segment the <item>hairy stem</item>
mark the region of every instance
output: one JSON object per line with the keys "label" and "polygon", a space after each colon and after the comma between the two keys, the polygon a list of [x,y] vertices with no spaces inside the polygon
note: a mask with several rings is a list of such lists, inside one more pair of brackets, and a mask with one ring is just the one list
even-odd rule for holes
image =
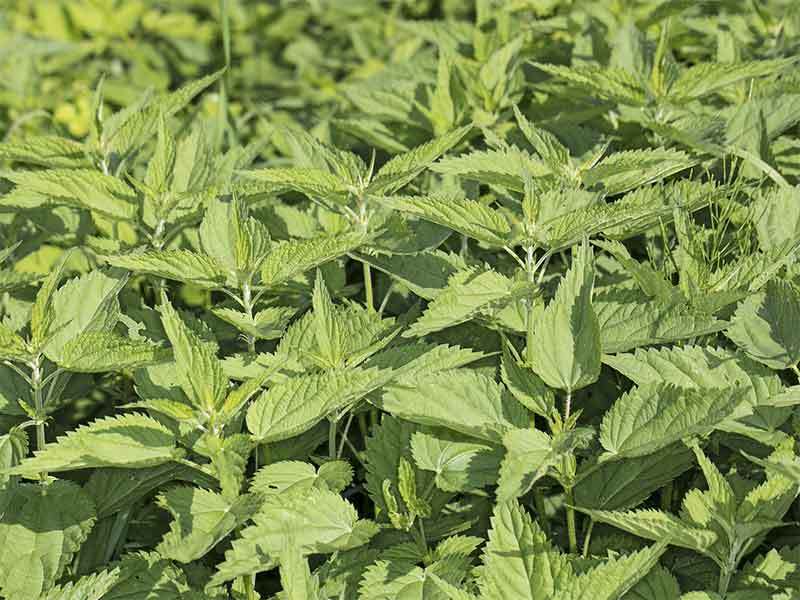
{"label": "hairy stem", "polygon": [[341,435],[341,439],[338,450],[336,454],[336,459],[341,458],[344,450],[345,444],[348,438],[348,433],[354,417],[352,410],[349,415],[344,428]]}
{"label": "hairy stem", "polygon": [[565,489],[566,495],[565,500],[567,505],[566,508],[566,515],[569,543],[569,547],[570,553],[575,554],[578,548],[577,541],[575,512],[572,506],[574,503],[574,497],[572,488]]}
{"label": "hairy stem", "polygon": [[329,423],[330,423],[329,430],[328,444],[329,456],[332,459],[336,459],[337,455],[336,439],[337,431],[337,422],[330,418]]}
{"label": "hairy stem", "polygon": [[[36,447],[40,452],[44,447],[46,442],[45,435],[43,392],[43,385],[41,357],[37,356],[31,363],[32,370],[30,379],[32,387],[35,413],[36,413]],[[47,474],[43,471],[39,476],[42,481],[46,480]]]}
{"label": "hairy stem", "polygon": [[[253,307],[252,292],[250,282],[248,281],[242,285],[242,304],[250,322],[253,322]],[[255,347],[256,339],[254,335],[247,334],[246,337],[248,352],[250,354],[255,354]]]}
{"label": "hairy stem", "polygon": [[583,547],[582,554],[583,558],[587,558],[589,553],[590,544],[591,536],[593,531],[594,525],[594,520],[590,520],[586,534],[583,543]]}
{"label": "hairy stem", "polygon": [[365,290],[365,305],[370,310],[374,310],[374,301],[371,274],[371,266],[366,262],[362,262],[363,271],[363,275]]}

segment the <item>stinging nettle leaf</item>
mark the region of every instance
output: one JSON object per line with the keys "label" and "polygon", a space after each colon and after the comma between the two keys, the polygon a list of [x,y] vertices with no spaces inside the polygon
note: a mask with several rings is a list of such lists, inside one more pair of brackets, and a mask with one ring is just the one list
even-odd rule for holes
{"label": "stinging nettle leaf", "polygon": [[570,393],[595,382],[600,375],[600,330],[592,303],[594,280],[594,261],[590,246],[585,241],[582,246],[573,252],[573,263],[559,286],[555,297],[536,320],[534,326],[535,337],[533,350],[528,352],[531,357],[533,370],[550,386]]}

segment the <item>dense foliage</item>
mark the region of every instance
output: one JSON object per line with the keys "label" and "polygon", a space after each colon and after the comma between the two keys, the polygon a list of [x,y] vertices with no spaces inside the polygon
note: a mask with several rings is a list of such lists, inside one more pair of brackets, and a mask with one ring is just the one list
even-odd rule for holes
{"label": "dense foliage", "polygon": [[413,600],[788,600],[800,598],[800,368],[800,4],[792,0],[687,2],[683,0],[283,0],[0,0],[0,597],[10,600]]}

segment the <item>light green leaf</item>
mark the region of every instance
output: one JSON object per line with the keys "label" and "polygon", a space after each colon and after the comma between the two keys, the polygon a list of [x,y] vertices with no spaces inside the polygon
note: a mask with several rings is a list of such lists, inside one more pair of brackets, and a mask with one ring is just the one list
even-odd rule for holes
{"label": "light green leaf", "polygon": [[203,411],[209,418],[219,411],[227,395],[228,381],[223,372],[221,364],[212,347],[202,342],[195,332],[187,326],[168,301],[160,306],[162,323],[172,346],[175,358],[176,372],[179,384],[190,401],[195,407]]}
{"label": "light green leaf", "polygon": [[0,589],[7,600],[30,600],[49,590],[61,575],[90,532],[95,522],[94,506],[92,500],[79,486],[72,482],[57,480],[47,485],[26,484],[15,487],[0,493]]}
{"label": "light green leaf", "polygon": [[89,167],[90,163],[83,144],[66,138],[41,135],[33,135],[20,139],[13,138],[0,144],[0,160],[35,165],[52,168],[76,168]]}
{"label": "light green leaf", "polygon": [[0,323],[0,359],[23,360],[27,359],[30,354],[26,343],[22,338],[4,324]]}
{"label": "light green leaf", "polygon": [[160,506],[172,514],[173,520],[170,524],[170,531],[166,533],[156,549],[164,557],[184,563],[189,563],[206,555],[213,547],[238,526],[251,517],[261,503],[257,496],[244,495],[229,503],[222,495],[200,488],[182,486],[169,489],[158,497],[157,501]]}
{"label": "light green leaf", "polygon": [[574,575],[567,557],[556,551],[548,541],[539,526],[516,501],[496,504],[491,521],[489,540],[483,551],[483,571],[480,581],[482,596],[488,600],[499,600],[509,598],[535,600],[554,597],[557,592],[567,588]]}
{"label": "light green leaf", "polygon": [[410,182],[438,158],[459,143],[464,136],[473,128],[470,124],[436,138],[403,154],[398,154],[381,167],[367,188],[368,193],[375,194],[392,194]]}
{"label": "light green leaf", "polygon": [[61,356],[57,363],[61,368],[72,372],[95,373],[134,369],[169,360],[171,352],[167,349],[148,342],[136,341],[108,332],[95,331],[83,333],[64,345]]}
{"label": "light green leaf", "polygon": [[505,432],[516,427],[526,427],[528,419],[525,409],[505,392],[503,388],[493,380],[475,371],[464,369],[452,369],[412,380],[405,379],[398,383],[389,385],[381,401],[381,407],[394,415],[423,425],[440,426],[474,437],[496,443],[500,443]]}
{"label": "light green leaf", "polygon": [[28,458],[7,472],[33,478],[41,472],[54,472],[103,467],[119,467],[140,468],[153,466],[179,458],[183,452],[177,448],[174,434],[159,422],[144,415],[132,413],[120,416],[101,418],[58,437],[56,442],[47,444],[44,449],[37,451],[34,457]]}
{"label": "light green leaf", "polygon": [[129,270],[138,273],[142,273],[173,280],[187,282],[200,287],[213,289],[222,287],[224,283],[224,278],[219,267],[213,259],[188,250],[151,250],[139,253],[106,257],[106,261],[111,265]]}
{"label": "light green leaf", "polygon": [[272,386],[249,407],[246,418],[248,430],[263,444],[290,438],[310,429],[326,417],[353,404],[388,381],[392,375],[391,370],[350,368],[333,370],[322,374],[303,375]]}
{"label": "light green leaf", "polygon": [[262,264],[261,277],[263,285],[274,286],[285,282],[307,271],[346,254],[356,249],[367,241],[367,237],[360,233],[346,233],[341,235],[320,237],[304,240],[293,240],[276,243]]}
{"label": "light green leaf", "polygon": [[510,228],[505,218],[498,212],[477,201],[464,198],[460,195],[445,193],[439,193],[426,196],[396,196],[375,199],[393,209],[409,213],[454,230],[491,246],[500,247],[508,243]]}
{"label": "light green leaf", "polygon": [[133,189],[118,178],[88,169],[49,169],[32,171],[14,171],[3,175],[17,186],[12,193],[17,196],[32,195],[48,198],[55,202],[95,211],[112,219],[133,220],[137,215],[138,207],[135,201],[136,195]]}
{"label": "light green leaf", "polygon": [[796,325],[800,319],[800,295],[790,283],[777,280],[768,281],[765,289],[749,298],[739,305],[726,335],[752,358],[774,369],[785,369],[796,365],[800,360],[800,335],[797,334]]}
{"label": "light green leaf", "polygon": [[707,555],[717,540],[717,536],[713,531],[692,526],[668,513],[650,509],[622,512],[590,510],[580,508],[580,510],[591,517],[596,522],[605,523],[624,530],[635,535],[659,542],[666,541],[672,545],[690,549]]}
{"label": "light green leaf", "polygon": [[625,594],[653,568],[666,549],[667,545],[664,541],[660,541],[649,547],[619,558],[611,558],[590,570],[570,580],[569,585],[564,589],[559,591],[553,596],[554,600],[616,600]]}
{"label": "light green leaf", "polygon": [[748,391],[746,387],[714,389],[681,388],[666,384],[657,383],[638,387],[622,395],[606,413],[602,421],[600,439],[602,445],[606,452],[603,456],[606,460],[649,455],[685,437],[707,434],[730,418],[749,414],[750,408],[746,400]]}
{"label": "light green leaf", "polygon": [[593,255],[588,243],[584,242],[581,248],[573,251],[573,263],[562,281],[554,298],[534,323],[535,345],[530,355],[533,363],[532,368],[549,386],[565,390],[570,393],[595,382],[600,375],[600,332],[597,318],[592,305],[592,296],[594,281],[594,264]]}
{"label": "light green leaf", "polygon": [[496,482],[503,450],[488,445],[459,441],[417,432],[411,437],[411,449],[418,468],[436,473],[436,484],[441,490],[452,492],[476,490]]}
{"label": "light green leaf", "polygon": [[447,287],[440,292],[428,306],[422,316],[403,333],[404,337],[418,337],[424,335],[466,322],[495,305],[511,298],[514,283],[506,277],[492,270],[483,271],[465,270],[450,277]]}
{"label": "light green leaf", "polygon": [[116,271],[101,271],[97,270],[69,281],[53,294],[51,307],[52,315],[49,330],[48,340],[44,347],[44,354],[55,362],[63,359],[66,345],[83,333],[112,330],[119,318],[119,303],[117,296],[128,280],[127,274]]}

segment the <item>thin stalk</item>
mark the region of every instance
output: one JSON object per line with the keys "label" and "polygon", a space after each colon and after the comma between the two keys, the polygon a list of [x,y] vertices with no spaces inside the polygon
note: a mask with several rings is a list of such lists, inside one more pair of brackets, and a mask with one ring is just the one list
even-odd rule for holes
{"label": "thin stalk", "polygon": [[341,439],[338,450],[336,454],[337,459],[342,456],[350,427],[354,418],[352,410],[349,415],[344,428],[341,435]]}
{"label": "thin stalk", "polygon": [[718,586],[718,592],[720,596],[725,597],[727,593],[733,573],[735,572],[737,563],[737,557],[740,547],[739,543],[734,542],[731,545],[727,562],[721,566],[720,575]]}
{"label": "thin stalk", "polygon": [[584,538],[582,554],[583,558],[587,558],[588,556],[590,545],[590,541],[594,526],[594,520],[590,520],[589,523],[585,538]]}
{"label": "thin stalk", "polygon": [[571,413],[571,403],[572,395],[571,391],[568,391],[565,397],[564,414],[564,420],[565,424],[569,420]]}
{"label": "thin stalk", "polygon": [[374,300],[371,276],[371,266],[366,262],[362,262],[364,283],[365,287],[365,305],[370,311],[374,311]]}
{"label": "thin stalk", "polygon": [[[531,289],[527,299],[526,312],[526,360],[529,365],[533,364],[534,321],[533,316],[533,289]],[[531,246],[526,249],[526,258],[525,265],[528,281],[531,286],[535,280],[534,252],[534,248]]]}
{"label": "thin stalk", "polygon": [[389,299],[394,289],[394,282],[392,282],[389,287],[379,307],[378,311],[378,315],[381,317],[387,305]]}
{"label": "thin stalk", "polygon": [[[253,322],[253,309],[252,292],[250,282],[248,281],[242,285],[242,304],[245,311],[250,322]],[[255,347],[256,339],[254,335],[247,334],[246,337],[247,345],[249,354],[255,354]]]}
{"label": "thin stalk", "polygon": [[[43,418],[44,413],[43,392],[42,372],[41,357],[37,356],[31,363],[31,382],[34,399],[34,406],[36,414],[36,434],[37,450],[42,451],[46,443],[45,434],[45,424]],[[41,472],[40,475],[42,482],[46,481],[47,476],[46,472]]]}
{"label": "thin stalk", "polygon": [[[565,487],[566,514],[570,553],[577,553],[577,543],[575,511],[573,507],[574,503],[574,499],[572,487]],[[565,398],[564,415],[564,420],[565,426],[569,420],[571,412],[571,402],[572,392],[568,391]]]}
{"label": "thin stalk", "polygon": [[336,454],[337,450],[336,444],[337,426],[337,422],[332,419],[329,420],[329,424],[330,422],[328,443],[329,457],[334,460],[337,456]]}
{"label": "thin stalk", "polygon": [[572,506],[574,503],[574,497],[572,488],[565,489],[566,496],[565,500],[567,505],[566,510],[567,525],[569,542],[569,549],[571,554],[576,554],[578,546],[577,543],[576,527],[575,512]]}
{"label": "thin stalk", "polygon": [[258,598],[255,591],[255,574],[250,575],[246,575],[242,576],[243,586],[244,586],[245,596],[246,600],[257,600]]}

